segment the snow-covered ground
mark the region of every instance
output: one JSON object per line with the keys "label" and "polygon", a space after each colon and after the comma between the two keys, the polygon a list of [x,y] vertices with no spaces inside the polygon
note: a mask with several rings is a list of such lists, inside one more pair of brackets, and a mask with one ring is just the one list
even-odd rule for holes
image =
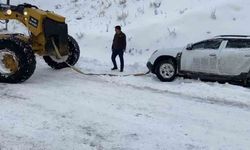
{"label": "snow-covered ground", "polygon": [[[230,150],[244,150],[250,148],[250,89],[234,85],[179,79],[171,83],[162,83],[153,75],[137,77],[84,76],[74,72],[70,69],[55,71],[49,67],[38,57],[37,69],[34,75],[26,82],[22,84],[0,84],[0,150],[25,150],[29,149],[40,150],[44,149],[55,150],[59,149],[92,150],[187,150],[213,149]],[[109,73],[112,66],[110,60],[110,48],[114,32],[114,25],[121,24],[128,38],[128,48],[125,57],[126,63],[125,74],[148,71],[145,65],[151,53],[156,49],[163,47],[169,47],[182,46],[188,43],[211,37],[218,34],[250,34],[246,25],[250,22],[249,15],[249,0],[169,0],[73,0],[13,0],[12,4],[31,2],[45,9],[52,10],[66,16],[70,32],[79,42],[82,51],[80,60],[76,66],[86,72]],[[26,32],[22,26],[14,22],[10,26],[11,31]],[[118,74],[122,73],[112,72]]]}
{"label": "snow-covered ground", "polygon": [[14,85],[4,84],[0,84],[0,93],[1,97],[0,106],[0,146],[3,150],[15,149],[19,150],[34,149],[70,149],[81,150],[85,149],[110,150],[155,150],[178,149],[221,149],[225,150],[238,149],[248,149],[250,137],[250,126],[249,122],[250,112],[250,105],[247,99],[250,94],[249,90],[241,87],[229,85],[222,85],[215,83],[202,83],[198,81],[186,80],[179,79],[171,84],[161,83],[151,75],[144,77],[138,77],[114,78],[108,77],[82,76],[67,69],[59,71],[55,71],[47,67],[44,63],[39,61],[39,67],[32,78],[23,84]]}

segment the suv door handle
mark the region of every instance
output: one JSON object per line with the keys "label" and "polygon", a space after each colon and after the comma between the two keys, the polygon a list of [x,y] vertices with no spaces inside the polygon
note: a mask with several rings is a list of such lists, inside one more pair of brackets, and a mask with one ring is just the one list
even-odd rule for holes
{"label": "suv door handle", "polygon": [[250,55],[245,55],[245,57],[250,57]]}
{"label": "suv door handle", "polygon": [[209,54],[209,56],[214,57],[216,57],[216,54]]}

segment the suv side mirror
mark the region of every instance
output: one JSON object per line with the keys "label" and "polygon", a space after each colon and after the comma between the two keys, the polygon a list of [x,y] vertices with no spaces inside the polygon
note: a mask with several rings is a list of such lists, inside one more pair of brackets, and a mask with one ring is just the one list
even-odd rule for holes
{"label": "suv side mirror", "polygon": [[188,44],[186,48],[188,50],[192,50],[193,48],[193,44]]}

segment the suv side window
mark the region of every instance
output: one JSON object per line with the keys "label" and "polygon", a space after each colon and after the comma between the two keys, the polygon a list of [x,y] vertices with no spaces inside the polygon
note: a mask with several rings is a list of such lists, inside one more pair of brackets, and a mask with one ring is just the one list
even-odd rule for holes
{"label": "suv side window", "polygon": [[211,40],[207,41],[205,45],[205,49],[219,49],[219,48],[221,44],[222,40],[218,39],[219,40]]}
{"label": "suv side window", "polygon": [[250,48],[250,40],[248,39],[232,39],[228,40],[228,42],[226,48],[235,48],[239,49],[246,48]]}
{"label": "suv side window", "polygon": [[193,45],[193,50],[198,49],[219,49],[219,48],[221,44],[222,40],[218,39],[216,40],[209,40],[201,42],[198,43]]}
{"label": "suv side window", "polygon": [[205,47],[205,41],[201,42],[198,43],[194,44],[193,43],[192,50],[200,49],[204,49]]}

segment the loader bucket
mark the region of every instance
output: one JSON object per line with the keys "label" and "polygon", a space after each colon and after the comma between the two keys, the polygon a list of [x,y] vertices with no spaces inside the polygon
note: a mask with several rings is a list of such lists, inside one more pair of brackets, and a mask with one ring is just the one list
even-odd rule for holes
{"label": "loader bucket", "polygon": [[48,55],[55,56],[57,56],[52,42],[52,38],[55,42],[56,46],[57,46],[61,56],[65,56],[69,55],[68,40],[68,28],[66,23],[53,20],[49,18],[45,18],[44,23],[43,21],[45,37],[46,43],[45,48],[47,51]]}

